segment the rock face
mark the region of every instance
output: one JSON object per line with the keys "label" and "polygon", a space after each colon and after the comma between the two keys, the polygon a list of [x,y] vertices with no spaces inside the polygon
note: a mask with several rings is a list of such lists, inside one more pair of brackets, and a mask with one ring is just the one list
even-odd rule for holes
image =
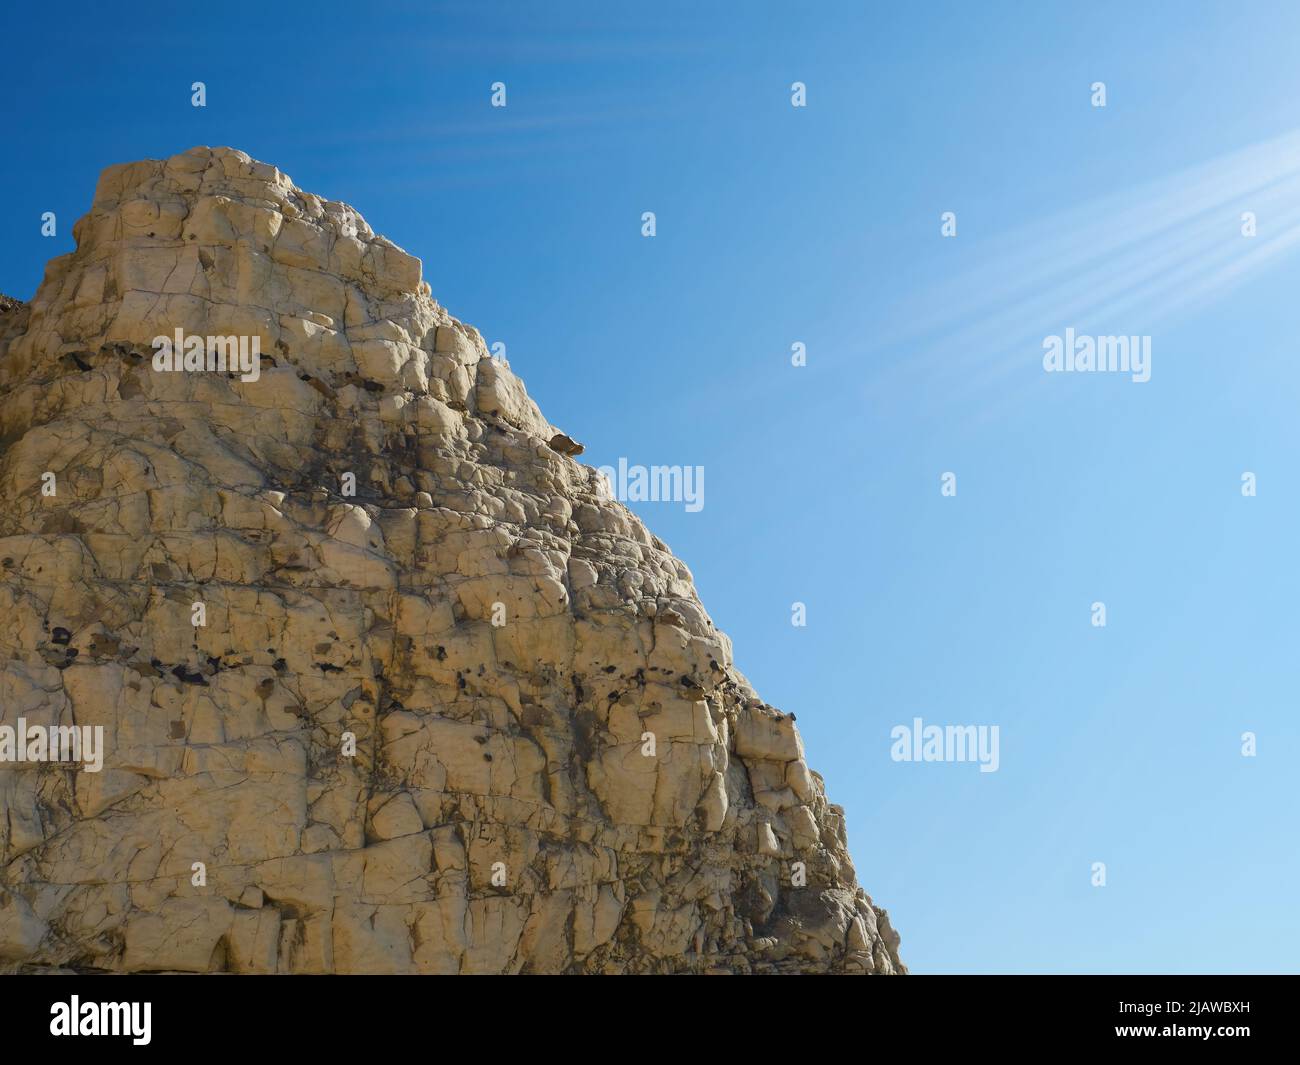
{"label": "rock face", "polygon": [[[72,254],[53,260],[33,302],[0,307],[0,726],[103,728],[102,765],[34,758],[0,761],[0,968],[316,973],[902,972],[897,934],[854,881],[841,814],[806,763],[794,721],[757,699],[698,600],[687,568],[574,457],[582,447],[546,420],[505,363],[432,299],[418,260],[375,234],[352,208],[298,190],[284,174],[235,150],[198,148],[168,159],[112,167],[103,174]],[[207,361],[208,341],[189,370],[156,369],[154,337],[241,337],[260,346],[260,371]]]}

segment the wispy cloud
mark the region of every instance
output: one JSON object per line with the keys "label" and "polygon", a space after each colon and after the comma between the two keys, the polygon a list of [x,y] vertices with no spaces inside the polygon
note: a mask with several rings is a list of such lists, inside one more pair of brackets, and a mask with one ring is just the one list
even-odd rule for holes
{"label": "wispy cloud", "polygon": [[[1223,297],[1235,287],[1281,262],[1300,245],[1300,133],[1289,133],[1155,181],[1109,195],[1021,227],[977,250],[973,267],[918,291],[894,316],[894,329],[879,345],[906,351],[901,373],[946,376],[961,368],[969,381],[996,379],[1037,359],[1040,340],[1069,326],[1089,327],[1102,334],[1151,334],[1159,325]],[[1248,210],[1258,218],[1258,235],[1243,236],[1241,215]]]}

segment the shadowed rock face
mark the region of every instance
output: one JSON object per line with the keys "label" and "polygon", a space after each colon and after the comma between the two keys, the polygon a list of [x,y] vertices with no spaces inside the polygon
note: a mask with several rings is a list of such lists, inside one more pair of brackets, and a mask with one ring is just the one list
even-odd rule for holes
{"label": "shadowed rock face", "polygon": [[[300,191],[278,170],[230,149],[198,148],[172,158],[113,167],[104,173],[72,254],[53,260],[32,303],[0,309],[0,726],[103,728],[103,763],[0,762],[0,967],[259,972],[901,972],[897,934],[854,881],[842,816],[807,765],[794,721],[758,700],[696,597],[689,570],[575,458],[581,446],[546,420],[507,365],[432,299],[418,260],[375,234],[352,208]],[[256,337],[261,372],[155,369],[154,337]]]}

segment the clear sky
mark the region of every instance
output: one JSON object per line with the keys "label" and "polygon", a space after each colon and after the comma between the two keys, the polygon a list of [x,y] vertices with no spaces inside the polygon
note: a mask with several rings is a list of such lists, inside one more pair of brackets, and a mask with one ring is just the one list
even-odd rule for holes
{"label": "clear sky", "polygon": [[[916,972],[1297,972],[1300,937],[1296,780],[1300,492],[1296,297],[1300,280],[1300,8],[1290,3],[1063,3],[321,3],[134,4],[128,18],[97,5],[25,5],[6,13],[8,48],[0,72],[7,160],[0,172],[0,291],[29,299],[49,257],[64,252],[104,165],[210,145],[233,145],[286,171],[302,188],[354,204],[374,228],[422,259],[435,299],[498,342],[550,420],[587,445],[589,462],[703,465],[706,505],[632,504],[693,570],[704,601],[764,699],[797,715],[811,761],[846,812],[858,877],[902,933],[902,957]],[[925,723],[998,725],[1001,767],[891,761],[890,729],[920,716]],[[1043,339],[1065,333],[1151,337],[1151,378],[1043,371]],[[207,107],[191,107],[192,82],[206,82]],[[40,236],[44,211],[57,213],[58,236]],[[793,82],[805,82],[807,107],[791,106]],[[496,81],[505,82],[507,107],[489,106]],[[793,602],[807,604],[807,626],[791,625]],[[957,236],[940,235],[945,211],[957,214]],[[943,473],[956,473],[957,496],[940,495]],[[644,211],[656,212],[657,235],[641,236]],[[791,366],[793,343],[806,344],[807,366]],[[1256,733],[1257,755],[1242,756],[1242,733]],[[1093,887],[1093,862],[1106,863],[1106,887]]]}

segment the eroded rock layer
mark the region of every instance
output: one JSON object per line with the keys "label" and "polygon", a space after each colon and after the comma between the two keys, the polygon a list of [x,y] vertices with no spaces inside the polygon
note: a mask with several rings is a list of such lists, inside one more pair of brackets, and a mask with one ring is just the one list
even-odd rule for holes
{"label": "eroded rock layer", "polygon": [[[354,209],[298,190],[284,174],[235,150],[198,148],[169,159],[112,167],[103,174],[72,254],[52,260],[34,301],[0,309],[0,726],[103,728],[103,766],[38,760],[0,762],[0,968],[258,972],[900,972],[896,933],[854,880],[842,816],[806,763],[794,720],[758,700],[696,597],[689,570],[573,456],[576,446],[545,419],[506,364],[432,299],[418,260],[372,232]],[[258,337],[261,373],[156,369],[154,337],[182,335]]]}

